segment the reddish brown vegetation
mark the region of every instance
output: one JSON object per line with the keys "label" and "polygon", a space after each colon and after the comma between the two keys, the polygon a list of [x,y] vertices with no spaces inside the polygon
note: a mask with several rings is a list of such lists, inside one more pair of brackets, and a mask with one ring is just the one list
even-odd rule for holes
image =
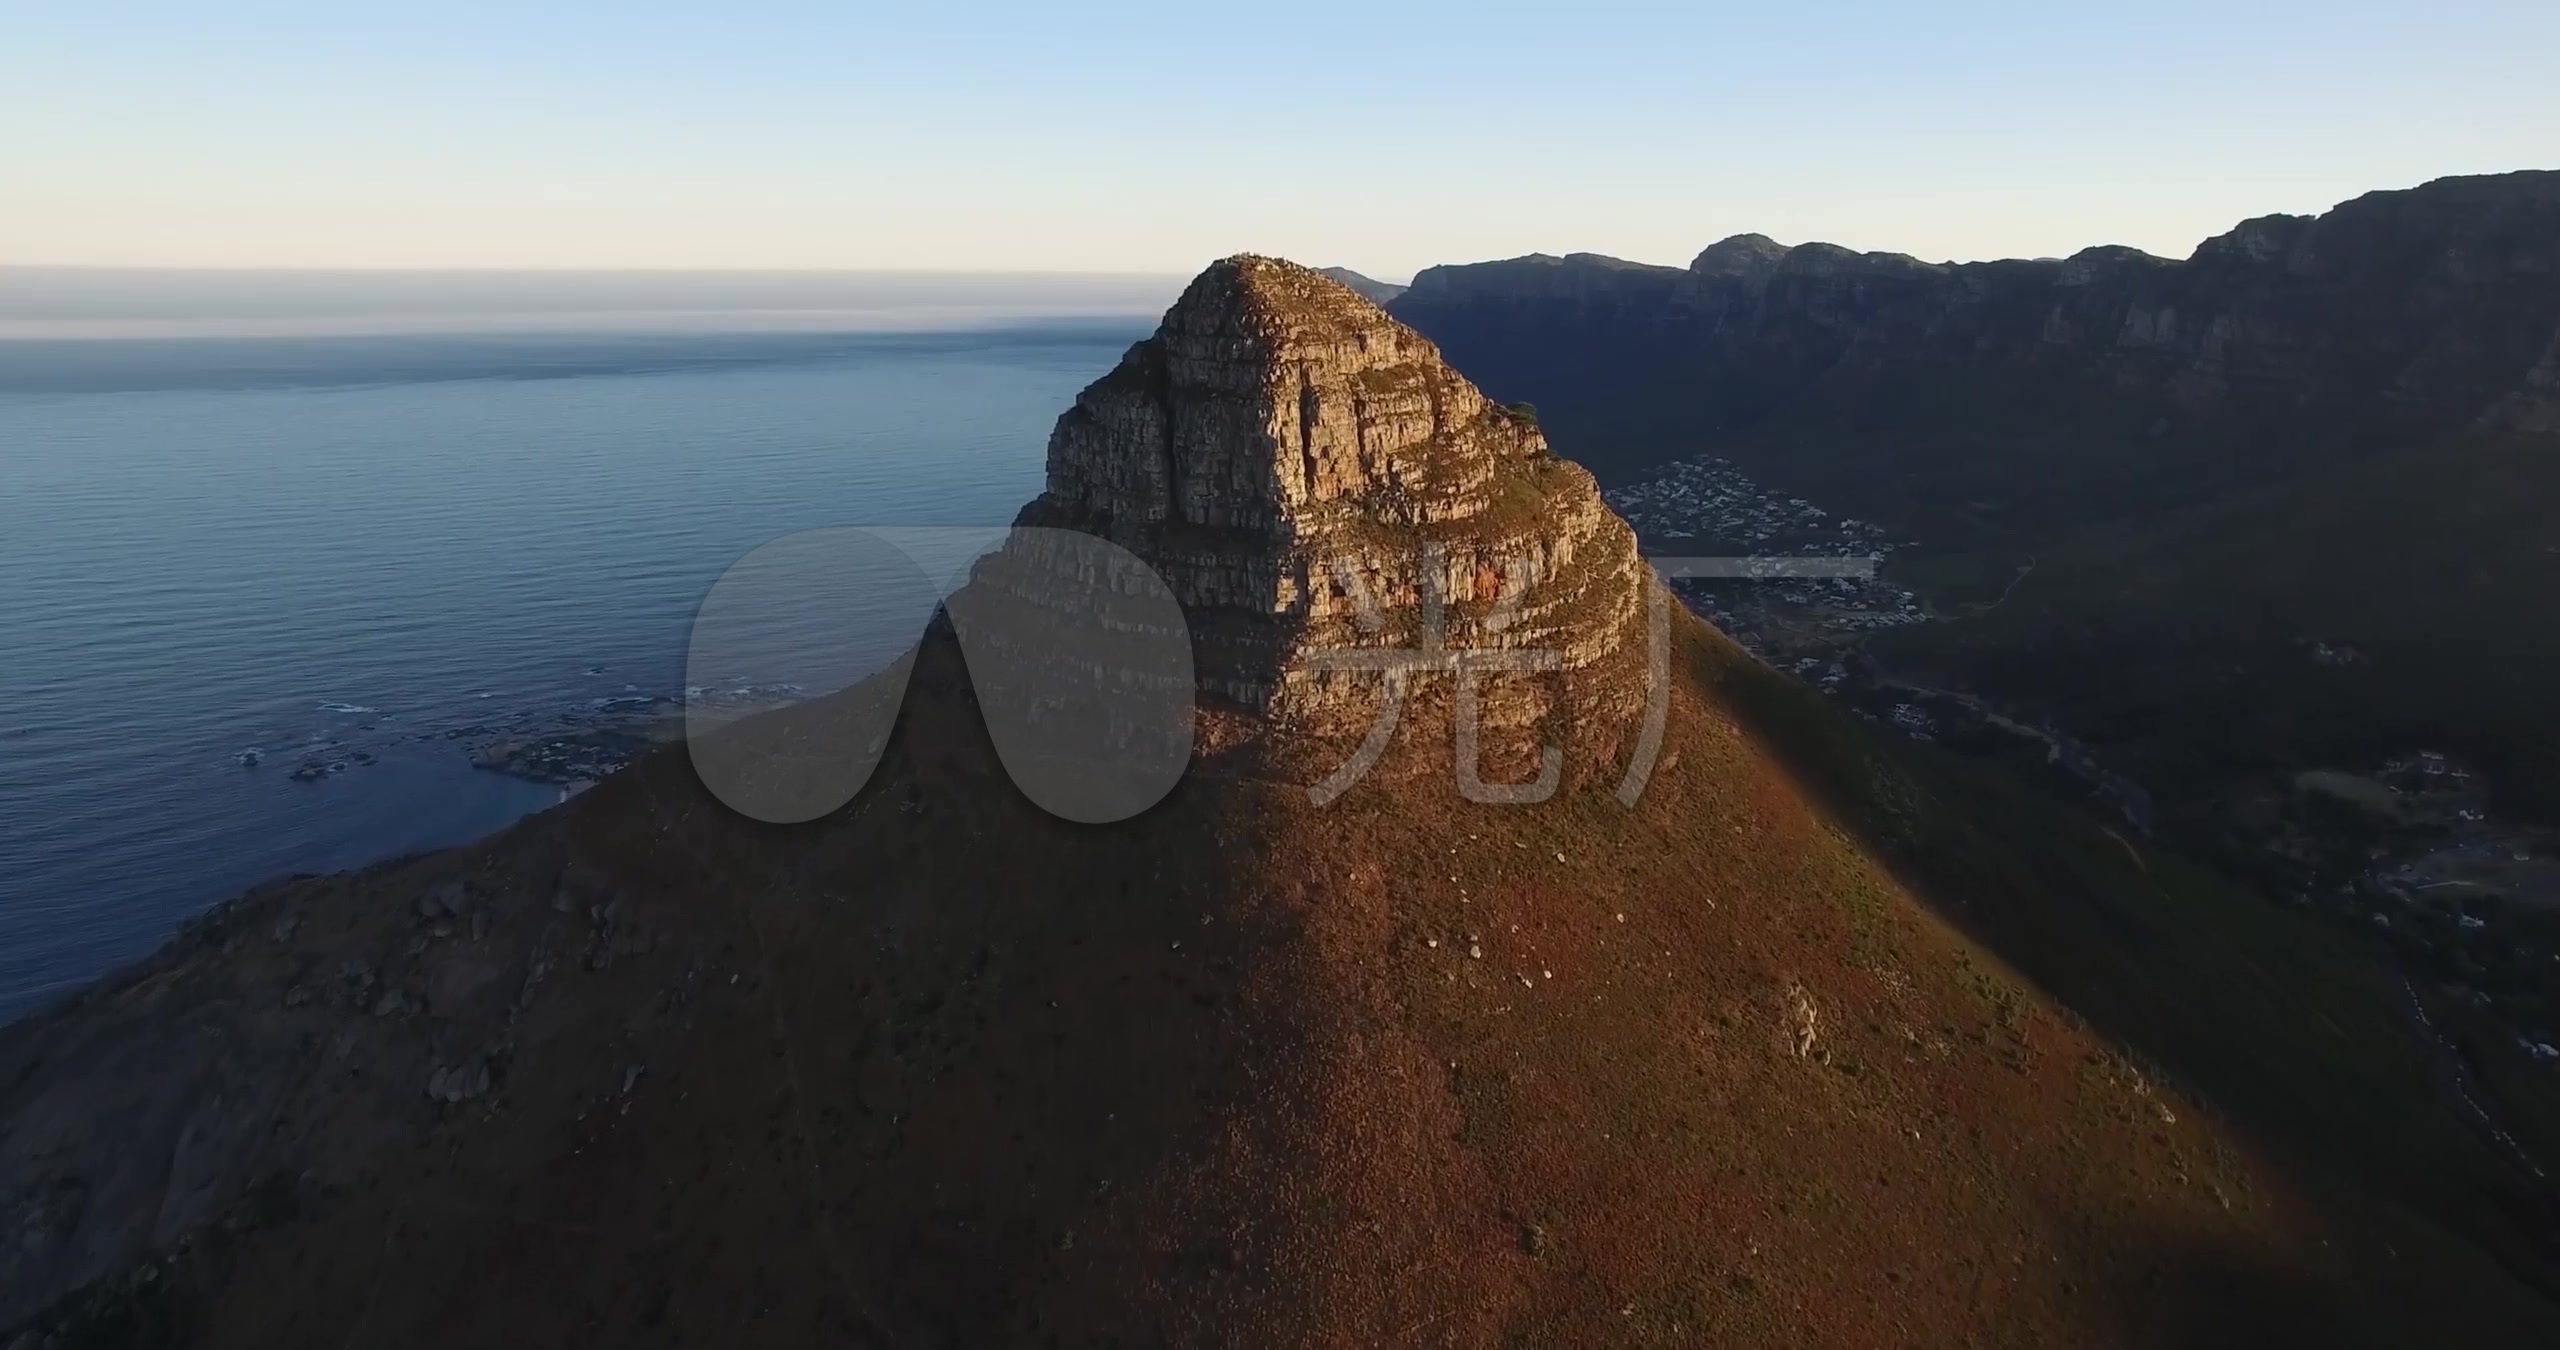
{"label": "reddish brown vegetation", "polygon": [[[2177,1344],[2217,1327],[2375,1329],[2340,1308],[2397,1308],[2413,1291],[2362,1285],[2316,1214],[2225,1130],[1916,904],[1860,841],[1817,808],[1702,672],[1734,658],[1717,637],[1684,623],[1684,678],[1662,767],[1637,810],[1595,792],[1525,808],[1465,804],[1445,777],[1396,776],[1320,810],[1231,757],[1208,759],[1163,807],[1119,827],[1065,825],[1019,800],[993,761],[949,648],[924,652],[890,760],[846,813],[806,828],[753,827],[706,797],[679,756],[663,757],[472,851],[257,895],[219,918],[202,946],[88,1002],[224,1006],[256,994],[255,1035],[291,1036],[308,1061],[266,1157],[288,1202],[231,1224],[164,1268],[170,1324],[206,1344],[1727,1344]],[[430,1007],[409,1019],[273,999],[304,951],[367,952]],[[413,945],[415,897],[439,877],[467,878],[487,926]],[[426,1068],[495,1047],[500,1071],[487,1097],[444,1105],[419,1092]],[[304,917],[284,951],[204,960],[224,931],[262,936],[284,911]],[[2505,1304],[2454,1311],[2490,1325],[2531,1305],[2510,1286]],[[1444,754],[1418,719],[1404,753]]]}

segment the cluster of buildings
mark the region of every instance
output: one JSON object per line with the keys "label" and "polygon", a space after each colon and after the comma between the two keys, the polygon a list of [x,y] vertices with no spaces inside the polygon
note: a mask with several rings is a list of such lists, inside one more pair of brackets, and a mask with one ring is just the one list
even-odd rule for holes
{"label": "cluster of buildings", "polygon": [[2270,837],[2269,854],[2300,868],[2303,897],[2319,897],[2365,923],[2395,949],[2405,970],[2424,975],[2512,1028],[2519,1048],[2539,1062],[2560,1060],[2560,848],[2537,831],[2494,819],[2479,776],[2443,751],[2419,750],[2392,757],[2368,773],[2312,770],[2294,776],[2296,794],[2326,803]]}
{"label": "cluster of buildings", "polygon": [[1855,643],[1862,633],[1927,621],[1920,596],[1883,578],[1881,565],[1898,547],[1878,524],[1834,515],[1804,499],[1770,492],[1722,458],[1701,456],[1672,464],[1651,480],[1604,493],[1605,499],[1635,527],[1650,556],[1819,560],[1826,565],[1805,575],[1754,575],[1747,578],[1672,581],[1684,601],[1749,650],[1837,698],[1856,714],[1917,742],[2016,738],[2039,744],[2057,775],[2147,835],[2154,827],[2153,803],[2141,787],[2102,765],[2080,743],[2053,727],[2016,721],[1972,696],[1895,681],[1873,668]]}
{"label": "cluster of buildings", "polygon": [[1860,632],[1921,622],[1926,618],[1918,595],[1881,578],[1881,565],[1897,546],[1876,523],[1834,516],[1819,506],[1766,489],[1723,459],[1702,455],[1671,464],[1646,482],[1604,491],[1604,499],[1634,526],[1649,555],[1813,559],[1868,564],[1863,575],[1766,575],[1740,579],[1683,579],[1672,583],[1687,603],[1757,654],[1771,658]]}

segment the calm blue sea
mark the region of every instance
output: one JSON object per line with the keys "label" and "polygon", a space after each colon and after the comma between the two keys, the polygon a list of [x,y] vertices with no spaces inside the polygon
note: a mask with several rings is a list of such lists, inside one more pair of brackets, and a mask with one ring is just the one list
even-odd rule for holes
{"label": "calm blue sea", "polygon": [[[0,1018],[16,1015],[151,949],[191,912],[275,874],[335,869],[476,837],[557,800],[560,790],[474,770],[459,735],[630,694],[678,691],[692,611],[721,570],[757,545],[798,529],[856,524],[1003,525],[1037,489],[1051,421],[1146,325],[1126,316],[947,332],[207,338],[0,342],[0,871]],[[316,755],[344,767],[318,782],[289,781],[292,766]]]}

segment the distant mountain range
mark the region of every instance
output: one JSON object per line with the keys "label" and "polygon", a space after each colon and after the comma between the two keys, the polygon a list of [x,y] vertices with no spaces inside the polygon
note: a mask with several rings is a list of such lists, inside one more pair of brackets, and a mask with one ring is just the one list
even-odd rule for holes
{"label": "distant mountain range", "polygon": [[[1743,235],[1711,245],[1684,269],[1579,254],[1427,269],[1391,306],[1496,398],[1534,402],[1559,447],[1614,483],[1699,452],[1724,456],[1771,485],[1895,527],[1922,546],[1896,563],[1951,615],[2000,608],[1875,644],[1888,657],[2076,718],[2094,737],[2177,783],[2206,785],[2233,771],[2435,743],[2491,762],[2511,804],[2560,814],[2560,707],[2542,693],[2560,646],[2560,429],[2560,171],[2525,171],[2370,193],[2320,215],[2248,219],[2175,262],[2121,247],[2092,247],[2066,259],[1949,264]],[[2314,664],[2320,645],[2356,651],[2353,663]]]}
{"label": "distant mountain range", "polygon": [[1531,398],[1607,476],[1639,469],[1705,435],[1892,519],[1959,522],[1969,533],[2032,537],[2069,524],[2191,501],[2470,426],[2549,431],[2560,426],[2560,172],[2524,172],[2365,195],[2318,217],[2270,216],[2246,221],[2175,262],[2121,247],[2092,247],[2067,259],[1948,264],[1742,235],[1709,246],[1684,270],[1581,254],[1429,268],[1390,306],[1499,397]]}
{"label": "distant mountain range", "polygon": [[1373,302],[1383,305],[1401,295],[1407,288],[1401,285],[1379,281],[1349,269],[1340,267],[1327,267],[1316,270]]}

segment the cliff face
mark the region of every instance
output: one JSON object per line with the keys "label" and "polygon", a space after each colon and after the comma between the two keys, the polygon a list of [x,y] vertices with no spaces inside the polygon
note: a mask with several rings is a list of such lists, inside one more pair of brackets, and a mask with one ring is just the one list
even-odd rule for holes
{"label": "cliff face", "polygon": [[[2040,495],[2078,515],[2171,501],[2185,489],[2144,476],[2196,468],[2218,486],[2269,479],[2328,456],[2396,445],[2485,421],[2534,426],[2551,417],[2547,367],[2560,327],[2560,172],[2525,172],[2367,194],[2320,216],[2250,219],[2178,263],[2118,247],[2089,248],[2067,259],[1948,264],[1742,235],[1709,247],[1685,270],[1635,267],[1583,256],[1428,269],[1393,307],[1499,397],[1533,399],[1604,470],[1638,469],[1667,435],[1781,444],[1804,473],[1860,485],[1819,443],[1848,422],[1894,446],[1863,451],[1870,485],[1944,478],[1950,490],[1920,497]],[[1893,501],[1854,503],[1892,520]],[[1983,448],[2003,439],[2047,445]]]}
{"label": "cliff face", "polygon": [[1588,749],[1634,724],[1641,704],[1643,570],[1630,530],[1601,504],[1588,472],[1556,458],[1529,416],[1491,403],[1448,367],[1431,344],[1337,282],[1289,262],[1246,256],[1215,263],[1185,290],[1156,335],[1138,344],[1060,418],[1049,447],[1046,490],[1018,523],[1079,531],[1121,545],[1156,568],[1189,618],[1202,699],[1266,719],[1294,744],[1361,738],[1376,716],[1381,676],[1373,655],[1403,652],[1419,674],[1491,659],[1513,671],[1483,681],[1483,723],[1502,729],[1548,728]]}

